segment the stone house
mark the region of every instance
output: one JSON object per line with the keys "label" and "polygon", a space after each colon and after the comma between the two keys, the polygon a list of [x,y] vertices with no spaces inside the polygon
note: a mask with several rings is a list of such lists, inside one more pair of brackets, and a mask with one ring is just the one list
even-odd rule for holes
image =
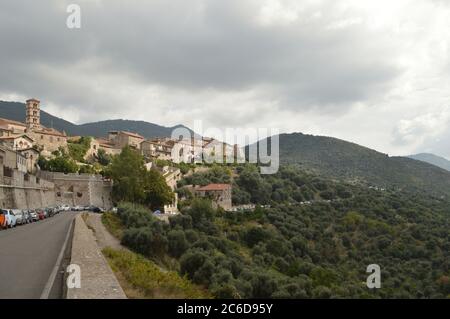
{"label": "stone house", "polygon": [[33,147],[26,149],[19,150],[19,151],[26,159],[27,172],[33,174],[36,172],[36,165],[38,161],[40,153],[38,150]]}
{"label": "stone house", "polygon": [[1,154],[0,155],[2,157],[1,162],[3,163],[3,167],[6,168],[4,171],[12,170],[16,170],[23,173],[27,173],[27,161],[25,156],[19,152],[13,150],[3,145],[0,145]]}
{"label": "stone house", "polygon": [[113,131],[109,132],[108,137],[109,142],[115,146],[115,148],[121,149],[126,146],[129,146],[136,149],[140,149],[141,142],[145,141],[144,140],[144,137],[136,133],[134,133],[123,131]]}
{"label": "stone house", "polygon": [[108,139],[100,138],[96,138],[95,140],[95,144],[97,144],[99,149],[100,149],[104,150],[106,154],[113,156],[121,153],[121,149],[120,148],[116,148],[114,144],[109,141]]}
{"label": "stone house", "polygon": [[140,147],[142,155],[148,160],[160,159],[161,160],[172,160],[172,150],[174,146],[175,142],[169,139],[165,138],[164,139],[160,139],[146,140],[142,141]]}
{"label": "stone house", "polygon": [[224,210],[229,211],[232,209],[232,188],[231,184],[210,184],[205,186],[194,188],[194,193],[195,191],[196,196],[208,198],[212,200],[214,204],[218,206],[223,208]]}

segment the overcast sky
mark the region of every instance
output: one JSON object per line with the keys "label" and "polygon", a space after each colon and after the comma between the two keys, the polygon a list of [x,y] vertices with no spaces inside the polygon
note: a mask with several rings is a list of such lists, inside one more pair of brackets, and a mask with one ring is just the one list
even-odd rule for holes
{"label": "overcast sky", "polygon": [[[119,118],[144,120],[166,126],[182,124],[192,127],[194,120],[204,120],[204,127],[277,127],[283,132],[298,132],[333,136],[355,142],[392,155],[402,155],[419,152],[432,152],[450,158],[450,5],[444,0],[301,0],[151,0],[87,0],[83,1],[43,0],[1,0],[0,5],[0,100],[24,101],[28,97],[41,98],[43,110],[76,123]],[[72,2],[81,6],[81,29],[66,28],[67,6]]]}

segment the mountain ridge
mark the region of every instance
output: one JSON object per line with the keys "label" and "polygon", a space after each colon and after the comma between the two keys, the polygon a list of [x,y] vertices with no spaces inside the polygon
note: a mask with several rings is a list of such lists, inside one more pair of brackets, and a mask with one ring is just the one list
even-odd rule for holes
{"label": "mountain ridge", "polygon": [[420,161],[428,163],[441,168],[445,170],[450,171],[450,161],[443,157],[430,153],[420,153],[416,154],[407,156],[409,158]]}

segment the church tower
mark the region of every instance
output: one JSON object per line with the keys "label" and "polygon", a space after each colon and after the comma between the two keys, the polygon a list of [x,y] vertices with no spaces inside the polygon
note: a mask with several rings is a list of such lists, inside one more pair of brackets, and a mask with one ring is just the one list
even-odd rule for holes
{"label": "church tower", "polygon": [[36,99],[33,98],[26,101],[26,124],[29,130],[30,129],[39,129],[40,127],[40,101]]}

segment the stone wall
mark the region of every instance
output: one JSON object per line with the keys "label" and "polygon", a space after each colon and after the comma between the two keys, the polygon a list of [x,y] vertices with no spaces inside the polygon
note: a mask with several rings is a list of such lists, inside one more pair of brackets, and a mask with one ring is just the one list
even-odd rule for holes
{"label": "stone wall", "polygon": [[104,179],[101,175],[79,174],[69,174],[45,172],[41,171],[38,175],[42,178],[53,182],[55,186],[55,190],[56,204],[61,205],[66,204],[72,206],[80,205],[81,206],[88,206],[92,205],[108,209],[112,208],[111,192],[112,190],[112,182]]}
{"label": "stone wall", "polygon": [[4,166],[0,165],[0,208],[20,209],[33,208],[33,209],[66,204],[72,206],[80,205],[83,206],[88,206],[92,205],[108,209],[112,208],[111,192],[112,190],[112,182],[104,179],[100,175],[77,174],[69,174],[45,172],[38,172],[38,176],[23,173],[15,169],[6,169],[4,174]]}
{"label": "stone wall", "polygon": [[40,179],[33,175],[24,174],[24,173],[17,170],[11,170],[9,176],[4,176],[0,181],[0,204],[2,208],[17,208],[21,209],[46,207],[55,205],[55,199],[54,184],[46,180]]}

